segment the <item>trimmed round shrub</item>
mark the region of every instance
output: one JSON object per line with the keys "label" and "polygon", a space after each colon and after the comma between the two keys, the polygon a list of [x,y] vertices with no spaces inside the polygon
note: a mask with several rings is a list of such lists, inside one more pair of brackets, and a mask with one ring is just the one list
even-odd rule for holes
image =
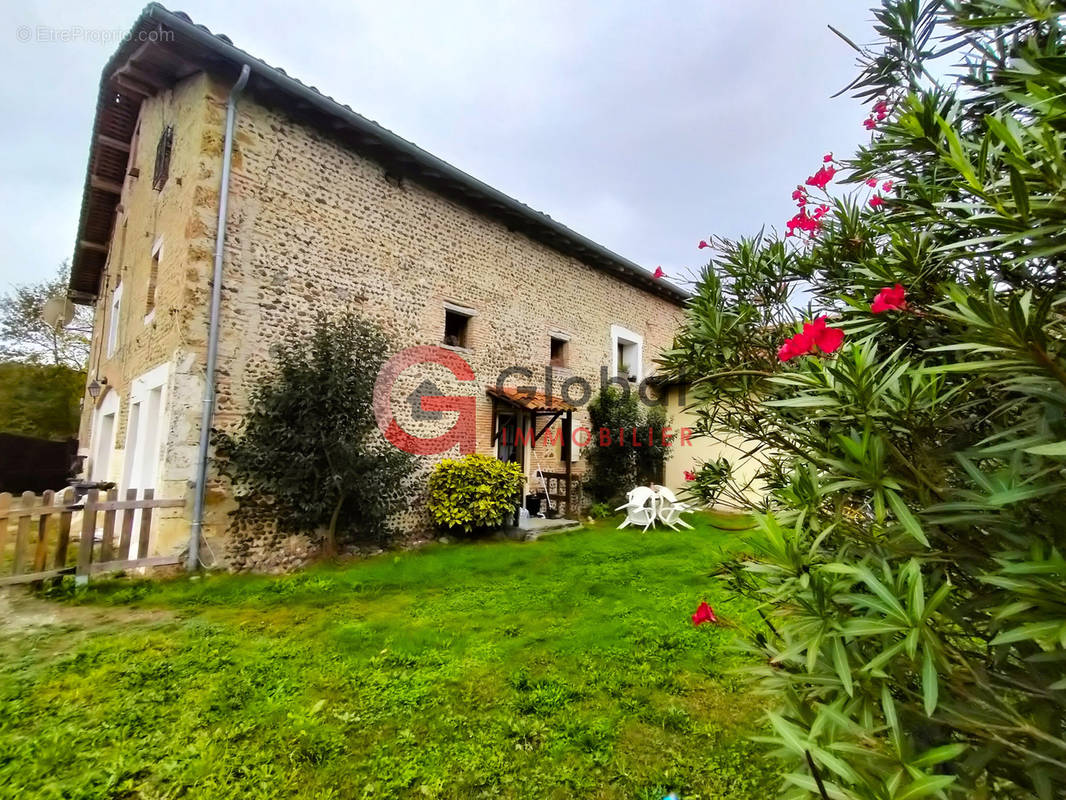
{"label": "trimmed round shrub", "polygon": [[436,465],[428,481],[429,495],[428,507],[435,523],[444,528],[462,530],[467,533],[500,527],[506,515],[514,512],[525,477],[520,467],[485,455],[472,454],[461,458],[443,460]]}

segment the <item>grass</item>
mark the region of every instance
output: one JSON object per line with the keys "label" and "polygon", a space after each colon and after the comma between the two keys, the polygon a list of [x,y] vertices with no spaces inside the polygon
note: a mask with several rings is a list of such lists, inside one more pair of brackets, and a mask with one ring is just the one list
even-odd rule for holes
{"label": "grass", "polygon": [[718,595],[708,574],[742,535],[715,530],[704,518],[691,533],[614,531],[609,522],[531,543],[496,542],[439,546],[280,577],[222,575],[160,582],[112,581],[69,597],[60,610],[103,612],[108,620],[75,630],[45,629],[8,638],[0,649],[0,797],[39,798],[636,798],[658,800],[672,790],[686,800],[762,799],[772,794],[763,756],[746,738],[760,725],[761,705],[728,671],[737,663],[728,628],[693,627],[688,617],[703,597],[725,618],[745,619],[749,609]]}

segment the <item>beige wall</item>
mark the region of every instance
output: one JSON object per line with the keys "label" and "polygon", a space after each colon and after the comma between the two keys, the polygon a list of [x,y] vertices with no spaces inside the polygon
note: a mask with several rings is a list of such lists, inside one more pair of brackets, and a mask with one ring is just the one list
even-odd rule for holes
{"label": "beige wall", "polygon": [[[692,399],[687,387],[674,385],[665,389],[666,410],[675,431],[685,427],[693,431],[691,446],[680,446],[673,448],[672,456],[666,462],[664,479],[665,485],[675,491],[684,490],[688,483],[683,475],[686,470],[698,471],[702,464],[724,458],[730,462],[734,479],[738,486],[746,487],[742,495],[747,501],[756,502],[762,493],[761,484],[754,479],[760,470],[758,461],[746,455],[744,437],[730,436],[718,431],[713,435],[699,435],[698,414],[688,406]],[[722,497],[717,505],[724,508],[740,506],[739,498]]]}
{"label": "beige wall", "polygon": [[[204,280],[203,267],[209,262],[210,250],[202,251],[204,210],[217,203],[217,191],[210,188],[217,179],[217,108],[208,102],[210,85],[205,76],[195,76],[143,103],[116,219],[107,264],[99,286],[88,378],[106,380],[105,390],[94,404],[87,396],[82,415],[80,440],[83,452],[90,457],[89,474],[102,446],[92,438],[100,428],[100,417],[93,409],[113,407],[117,395],[118,411],[106,477],[124,488],[131,396],[140,399],[149,388],[137,382],[143,375],[162,382],[158,458],[154,467],[157,497],[184,497],[190,479],[195,450],[184,419],[175,411],[199,406],[203,370],[198,354],[204,335],[192,321],[191,307]],[[151,552],[164,552],[180,547],[188,534],[187,513],[180,509],[157,512],[163,521],[154,527]],[[152,187],[157,144],[166,125],[175,126],[168,179],[160,191]],[[112,320],[111,304],[117,287],[121,286],[116,350],[108,356],[107,341]],[[149,274],[155,252],[158,256],[154,312],[148,313]]]}
{"label": "beige wall", "polygon": [[[284,114],[244,98],[240,101],[231,186],[219,357],[217,427],[235,427],[246,407],[248,392],[270,367],[270,347],[294,329],[306,328],[317,314],[355,310],[377,321],[400,347],[442,344],[446,302],[473,309],[468,346],[457,352],[475,369],[476,385],[458,385],[444,369],[428,370],[441,389],[477,397],[478,451],[490,453],[492,405],[484,390],[503,369],[515,365],[532,368],[535,383],[542,391],[552,331],[569,337],[567,369],[554,369],[555,392],[568,376],[583,376],[598,390],[600,365],[612,365],[611,325],[622,326],[643,338],[643,375],[651,374],[657,351],[669,345],[681,312],[678,307],[549,248],[411,182],[387,182],[382,168]],[[124,418],[132,379],[160,363],[170,362],[166,439],[160,462],[164,493],[184,492],[191,477],[198,433],[212,251],[215,233],[226,87],[195,76],[143,107],[138,158],[142,177],[128,183],[97,311],[94,354],[107,330],[106,305],[121,274],[124,298],[123,345],[111,360],[98,357],[100,371],[123,399]],[[176,124],[170,178],[162,193],[150,189],[155,143],[165,120]],[[152,245],[163,237],[159,305],[151,322],[143,322],[145,273]],[[404,417],[407,393],[425,376],[408,374],[393,391],[393,405],[404,428],[427,436],[440,431]],[[210,483],[208,525],[216,536],[224,529],[230,502],[220,485]],[[562,469],[557,448],[540,448],[542,467]],[[587,424],[587,415],[580,409],[573,426]],[[126,424],[122,419],[115,437],[121,445]],[[408,522],[422,525],[426,518],[417,511]],[[111,463],[122,463],[120,450]]]}

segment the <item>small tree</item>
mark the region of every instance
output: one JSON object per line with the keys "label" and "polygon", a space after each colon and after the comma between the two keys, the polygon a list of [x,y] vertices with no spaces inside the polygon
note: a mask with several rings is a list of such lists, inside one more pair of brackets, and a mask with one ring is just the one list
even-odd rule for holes
{"label": "small tree", "polygon": [[53,279],[33,284],[16,285],[13,292],[0,298],[0,359],[25,363],[61,365],[77,370],[85,370],[88,359],[92,326],[92,310],[84,306],[75,306],[74,318],[68,325],[58,328],[47,323],[44,318],[44,306],[50,298],[61,298],[66,296],[69,273],[69,266],[64,262]]}
{"label": "small tree", "polygon": [[334,319],[319,318],[308,336],[295,335],[278,346],[274,370],[253,391],[249,410],[236,432],[216,432],[217,460],[221,472],[232,480],[240,507],[236,515],[260,509],[265,500],[271,504],[279,529],[302,533],[325,527],[324,553],[336,554],[337,533],[351,531],[366,535],[383,535],[388,515],[402,504],[406,483],[413,469],[413,458],[382,440],[372,411],[375,379],[390,350],[388,339],[373,323],[349,313]]}
{"label": "small tree", "polygon": [[662,433],[667,424],[665,412],[659,406],[653,406],[645,414],[635,392],[623,392],[615,386],[608,386],[595,397],[589,407],[592,436],[588,450],[589,472],[583,487],[595,501],[606,501],[614,499],[633,486],[650,482],[659,478],[663,463],[670,453],[669,446],[663,444]]}

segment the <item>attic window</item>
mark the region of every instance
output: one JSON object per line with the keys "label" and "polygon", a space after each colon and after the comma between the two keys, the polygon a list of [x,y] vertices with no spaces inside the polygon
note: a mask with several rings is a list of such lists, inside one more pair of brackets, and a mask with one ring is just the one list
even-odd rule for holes
{"label": "attic window", "polygon": [[169,125],[163,129],[156,149],[155,164],[153,178],[153,189],[161,190],[167,181],[173,141],[173,126]]}
{"label": "attic window", "polygon": [[448,346],[468,348],[469,344],[469,325],[472,314],[446,304],[443,343]]}

